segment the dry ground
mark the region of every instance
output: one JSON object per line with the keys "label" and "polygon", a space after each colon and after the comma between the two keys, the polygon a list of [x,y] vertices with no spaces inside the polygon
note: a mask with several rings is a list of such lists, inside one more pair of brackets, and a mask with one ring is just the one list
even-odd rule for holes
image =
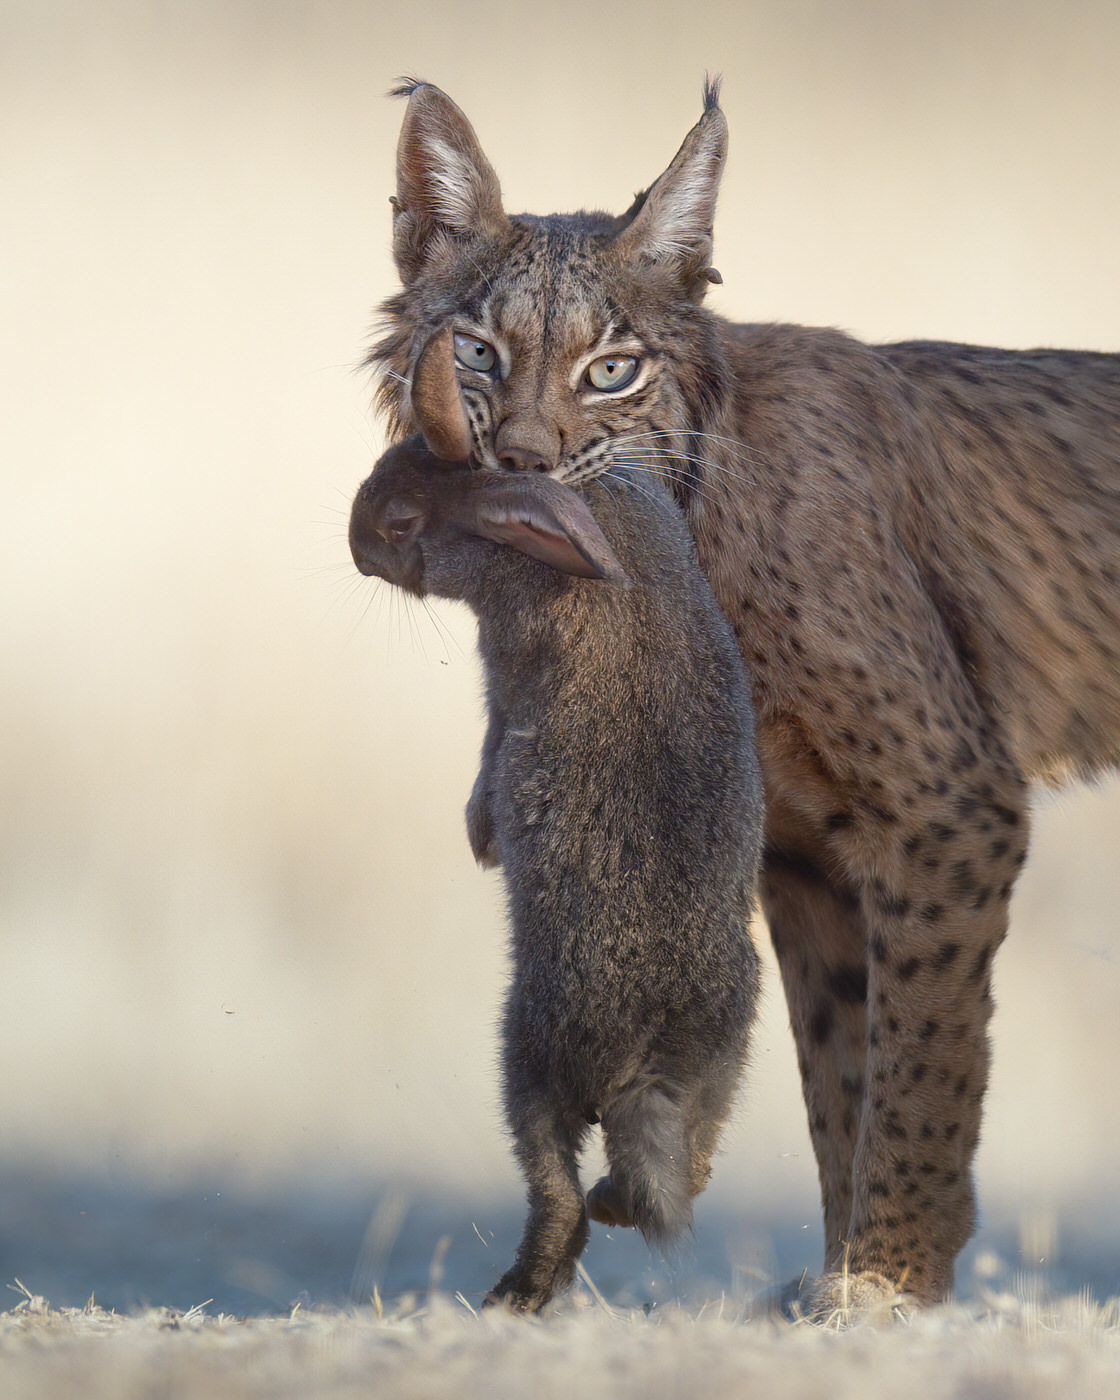
{"label": "dry ground", "polygon": [[159,1190],[122,1179],[75,1178],[0,1162],[0,1286],[0,1389],[0,1400],[349,1400],[362,1395],[382,1400],[599,1400],[653,1400],[699,1395],[714,1400],[856,1400],[1002,1400],[1006,1397],[1120,1400],[1120,1299],[1115,1298],[1120,1245],[1098,1212],[1094,1237],[1071,1221],[1043,1214],[1007,1230],[988,1220],[958,1268],[959,1305],[902,1321],[872,1319],[846,1329],[778,1322],[752,1310],[751,1296],[820,1259],[819,1230],[802,1230],[796,1218],[749,1221],[702,1205],[692,1246],[671,1269],[628,1231],[595,1231],[585,1256],[587,1277],[541,1322],[480,1311],[480,1298],[512,1255],[521,1222],[521,1200],[496,1204],[389,1190],[371,1197],[336,1184],[269,1194],[214,1168],[214,1185]]}
{"label": "dry ground", "polygon": [[157,1396],[185,1400],[285,1400],[290,1397],[432,1400],[484,1396],[499,1400],[608,1397],[612,1400],[653,1400],[681,1396],[782,1400],[804,1397],[863,1400],[889,1394],[933,1400],[994,1400],[1059,1396],[1073,1400],[1120,1395],[1120,1305],[1077,1298],[1042,1300],[1019,1291],[989,1291],[967,1308],[943,1308],[896,1325],[871,1322],[841,1330],[749,1318],[744,1305],[726,1300],[701,1309],[615,1309],[584,1287],[543,1323],[473,1309],[445,1295],[403,1299],[393,1306],[319,1312],[294,1308],[290,1316],[237,1318],[161,1309],[121,1317],[91,1304],[84,1309],[57,1309],[27,1292],[0,1320],[0,1392],[6,1400],[139,1400]]}

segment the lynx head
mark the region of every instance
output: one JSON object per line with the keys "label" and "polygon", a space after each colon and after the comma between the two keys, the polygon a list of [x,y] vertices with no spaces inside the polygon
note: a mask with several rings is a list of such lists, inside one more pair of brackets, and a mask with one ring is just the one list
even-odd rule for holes
{"label": "lynx head", "polygon": [[462,111],[439,88],[416,82],[396,90],[408,102],[398,147],[392,238],[403,289],[384,304],[386,333],[369,358],[382,373],[378,401],[390,415],[394,440],[419,428],[440,456],[461,456],[458,443],[441,448],[440,410],[421,389],[425,352],[437,342],[453,345],[455,371],[469,422],[469,454],[480,465],[509,470],[541,470],[573,485],[603,473],[616,461],[661,470],[686,494],[696,450],[692,436],[718,424],[729,387],[715,319],[700,306],[707,285],[720,277],[710,265],[715,204],[726,151],[726,123],[718,102],[718,83],[705,84],[703,114],[664,173],[619,218],[598,212],[543,216],[505,214],[498,180]]}

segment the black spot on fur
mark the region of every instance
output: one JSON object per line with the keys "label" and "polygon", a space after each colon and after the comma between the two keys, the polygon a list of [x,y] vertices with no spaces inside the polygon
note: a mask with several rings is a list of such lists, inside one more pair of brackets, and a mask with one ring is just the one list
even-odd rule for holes
{"label": "black spot on fur", "polygon": [[866,969],[857,965],[846,965],[829,972],[826,978],[827,987],[840,1002],[852,1004],[861,1004],[867,1000],[868,977]]}
{"label": "black spot on fur", "polygon": [[991,961],[991,956],[995,950],[992,945],[988,943],[987,948],[981,948],[972,967],[972,971],[969,975],[973,981],[978,981],[983,977],[987,976],[988,965]]}
{"label": "black spot on fur", "polygon": [[832,1032],[834,1024],[834,1010],[831,1002],[822,1002],[814,1013],[810,1023],[810,1035],[816,1045],[822,1045],[828,1040]]}

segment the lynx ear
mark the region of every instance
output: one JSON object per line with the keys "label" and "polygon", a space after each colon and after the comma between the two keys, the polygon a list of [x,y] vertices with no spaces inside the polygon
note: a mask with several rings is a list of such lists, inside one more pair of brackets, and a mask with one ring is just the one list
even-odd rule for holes
{"label": "lynx ear", "polygon": [[501,234],[509,226],[502,206],[499,182],[463,112],[439,89],[427,83],[407,82],[391,94],[409,98],[397,148],[397,191],[394,200],[394,255],[404,283],[410,283],[442,241]]}
{"label": "lynx ear", "polygon": [[584,501],[569,488],[540,473],[517,479],[495,473],[480,479],[479,489],[474,493],[472,521],[464,523],[471,532],[509,546],[566,574],[628,584],[629,578]]}
{"label": "lynx ear", "polygon": [[416,422],[434,455],[448,462],[464,462],[469,456],[472,447],[468,418],[464,407],[455,369],[453,331],[449,328],[436,334],[423,350],[414,369],[411,386],[411,402]]}
{"label": "lynx ear", "polygon": [[727,124],[719,105],[719,79],[704,82],[704,115],[688,134],[670,166],[633,205],[630,222],[617,237],[614,245],[624,258],[672,265],[676,268],[688,293],[699,301],[709,281],[719,281],[719,275],[709,266],[712,252],[712,232],[718,191],[727,149]]}

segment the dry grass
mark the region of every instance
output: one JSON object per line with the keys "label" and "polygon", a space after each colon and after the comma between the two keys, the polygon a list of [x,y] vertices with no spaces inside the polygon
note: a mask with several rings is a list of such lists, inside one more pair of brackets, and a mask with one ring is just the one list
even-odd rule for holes
{"label": "dry grass", "polygon": [[722,1301],[701,1309],[618,1309],[583,1288],[544,1322],[473,1310],[462,1299],[406,1297],[393,1306],[317,1312],[296,1308],[285,1318],[209,1316],[202,1306],[184,1313],[161,1309],[120,1317],[91,1303],[82,1309],[56,1309],[27,1291],[12,1310],[0,1315],[0,1393],[7,1399],[137,1400],[153,1396],[192,1400],[305,1397],[421,1400],[481,1396],[512,1400],[602,1396],[617,1400],[702,1395],[725,1400],[829,1396],[832,1400],[868,1400],[887,1394],[943,1400],[1120,1395],[1120,1306],[1079,1297],[1046,1302],[1019,1293],[988,1294],[970,1307],[937,1309],[900,1324],[824,1328],[751,1317],[747,1306]]}

